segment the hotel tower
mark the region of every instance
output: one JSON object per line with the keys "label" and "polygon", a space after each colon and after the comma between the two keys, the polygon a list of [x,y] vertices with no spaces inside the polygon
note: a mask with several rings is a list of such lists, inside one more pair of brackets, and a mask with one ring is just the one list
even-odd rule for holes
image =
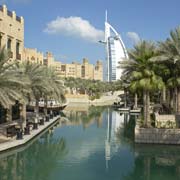
{"label": "hotel tower", "polygon": [[122,69],[118,68],[119,64],[119,62],[123,60],[124,58],[128,58],[128,56],[127,51],[119,33],[108,23],[107,18],[107,12],[106,10],[105,28],[105,40],[103,41],[99,41],[105,45],[106,55],[106,60],[104,64],[104,75],[103,79],[108,82],[115,81],[120,79],[122,73]]}

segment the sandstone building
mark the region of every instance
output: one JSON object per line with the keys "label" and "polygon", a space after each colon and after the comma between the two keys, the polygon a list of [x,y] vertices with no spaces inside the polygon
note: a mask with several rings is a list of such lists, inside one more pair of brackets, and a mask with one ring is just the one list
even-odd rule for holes
{"label": "sandstone building", "polygon": [[32,63],[36,63],[41,64],[43,65],[44,57],[43,58],[43,53],[37,51],[37,49],[24,48],[23,53],[23,59]]}
{"label": "sandstone building", "polygon": [[55,68],[57,73],[58,73],[60,77],[66,77],[80,78],[85,79],[98,80],[102,81],[103,79],[103,67],[102,62],[98,61],[97,62],[95,66],[93,64],[89,64],[89,63],[88,59],[83,58],[83,62],[82,64],[75,62],[70,63],[72,64],[67,64],[59,62],[60,61],[55,61],[54,57],[53,57],[52,53],[48,52],[47,51],[46,56],[44,59],[44,65],[49,66],[51,66]]}
{"label": "sandstone building", "polygon": [[10,12],[5,5],[1,6],[0,6],[0,47],[1,49],[4,45],[9,51],[11,60],[28,61],[32,63],[36,63],[48,66],[49,67],[51,66],[55,68],[60,77],[68,77],[79,78],[95,80],[103,80],[103,74],[102,63],[99,61],[97,61],[96,65],[90,64],[88,60],[84,58],[82,64],[81,64],[77,62],[72,62],[71,64],[67,64],[56,61],[55,60],[52,53],[48,52],[47,52],[45,57],[44,58],[43,53],[37,51],[37,49],[33,49],[27,48],[24,47],[24,21],[23,17],[18,17],[14,11]]}
{"label": "sandstone building", "polygon": [[2,48],[4,46],[9,50],[11,59],[13,59],[22,60],[22,56],[24,47],[24,21],[23,17],[18,17],[14,11],[9,11],[5,5],[1,6],[0,7],[0,48]]}

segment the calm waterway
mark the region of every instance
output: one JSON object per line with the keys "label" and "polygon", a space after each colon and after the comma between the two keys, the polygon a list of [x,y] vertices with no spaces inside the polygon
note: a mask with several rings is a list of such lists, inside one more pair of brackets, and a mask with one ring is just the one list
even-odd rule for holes
{"label": "calm waterway", "polygon": [[0,154],[0,180],[180,180],[180,147],[176,146],[135,145],[133,142],[133,130],[135,121],[135,117],[127,114],[122,114],[110,108],[98,107],[74,107],[72,108],[67,108],[65,114],[68,120],[66,124],[58,126],[43,135],[32,143],[24,147],[6,153]]}

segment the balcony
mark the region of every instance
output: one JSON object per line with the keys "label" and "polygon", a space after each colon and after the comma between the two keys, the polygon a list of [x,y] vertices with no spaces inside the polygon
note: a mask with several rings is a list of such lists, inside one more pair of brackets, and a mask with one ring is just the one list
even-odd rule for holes
{"label": "balcony", "polygon": [[16,55],[16,59],[19,60],[21,60],[21,54],[17,53]]}

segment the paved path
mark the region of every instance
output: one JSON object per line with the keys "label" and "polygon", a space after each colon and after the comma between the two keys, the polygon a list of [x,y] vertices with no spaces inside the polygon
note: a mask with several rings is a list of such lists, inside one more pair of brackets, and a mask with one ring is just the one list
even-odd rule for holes
{"label": "paved path", "polygon": [[57,116],[55,117],[48,122],[45,122],[44,125],[38,126],[38,129],[36,130],[32,130],[30,133],[32,134],[28,135],[24,135],[22,140],[18,140],[14,139],[8,141],[0,144],[0,152],[10,149],[14,148],[18,146],[24,145],[25,144],[29,141],[31,140],[39,134],[50,126],[54,123],[59,119],[60,119],[60,116]]}

